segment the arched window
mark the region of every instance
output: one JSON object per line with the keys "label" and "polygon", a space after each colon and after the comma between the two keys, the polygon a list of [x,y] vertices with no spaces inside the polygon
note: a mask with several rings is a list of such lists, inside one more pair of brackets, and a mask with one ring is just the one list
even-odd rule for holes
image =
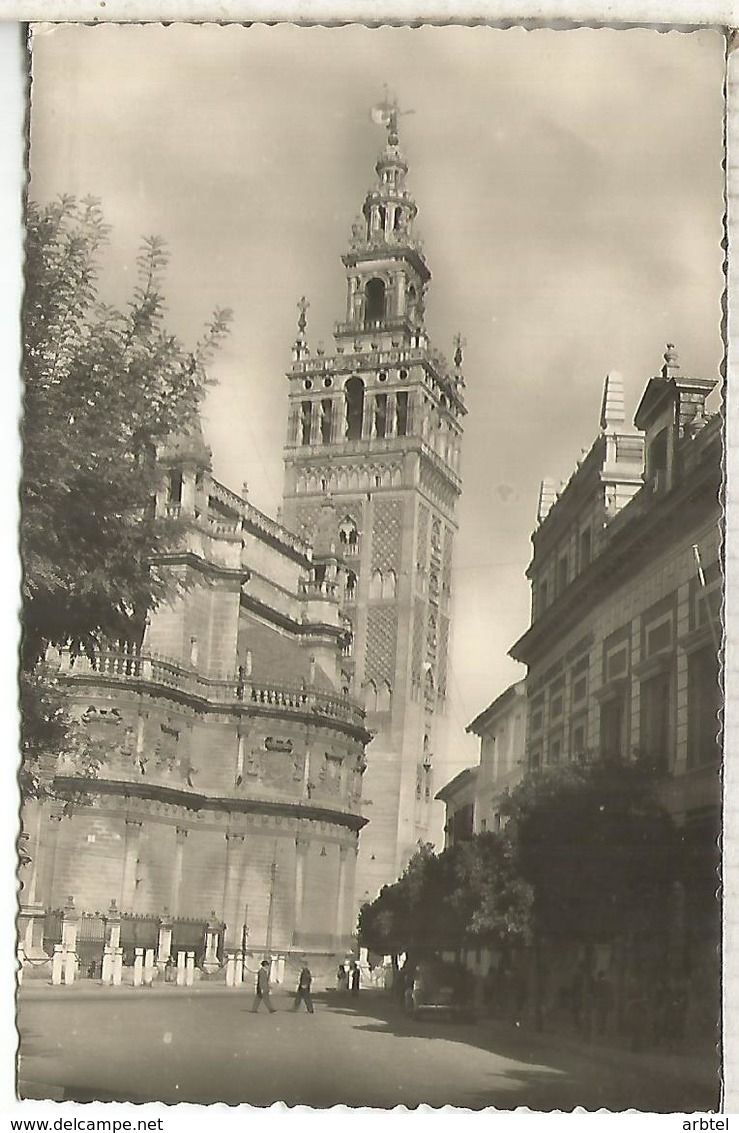
{"label": "arched window", "polygon": [[385,316],[386,287],[383,281],[377,278],[372,278],[367,283],[365,290],[365,325],[370,326],[382,322]]}
{"label": "arched window", "polygon": [[369,594],[370,598],[381,598],[383,591],[383,575],[378,569],[372,572],[370,583],[370,590]]}
{"label": "arched window", "polygon": [[364,407],[364,383],[360,377],[354,375],[345,382],[346,422],[346,433],[347,439],[361,439]]}
{"label": "arched window", "polygon": [[309,445],[311,440],[312,411],[313,407],[311,401],[304,401],[301,405],[301,445]]}
{"label": "arched window", "polygon": [[342,545],[347,546],[356,546],[358,541],[358,530],[355,521],[349,516],[345,516],[339,526],[339,540]]}
{"label": "arched window", "polygon": [[377,711],[377,689],[373,681],[369,680],[363,687],[363,703],[366,712],[373,712]]}
{"label": "arched window", "polygon": [[376,394],[374,401],[374,415],[375,435],[379,438],[385,438],[387,429],[388,402],[387,394]]}
{"label": "arched window", "polygon": [[394,571],[390,570],[383,576],[382,597],[388,599],[392,599],[395,597],[396,589],[396,576]]}
{"label": "arched window", "polygon": [[377,712],[389,712],[391,708],[391,698],[392,694],[390,685],[386,680],[380,683],[377,694]]}
{"label": "arched window", "polygon": [[412,321],[415,319],[418,301],[417,292],[415,286],[411,285],[407,288],[406,297],[406,309],[408,318]]}

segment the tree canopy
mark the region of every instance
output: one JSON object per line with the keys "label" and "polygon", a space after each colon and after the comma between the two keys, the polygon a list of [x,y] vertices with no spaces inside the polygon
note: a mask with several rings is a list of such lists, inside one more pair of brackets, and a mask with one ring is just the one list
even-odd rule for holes
{"label": "tree canopy", "polygon": [[23,667],[32,668],[50,642],[89,651],[105,640],[127,639],[132,626],[165,594],[165,579],[149,567],[170,536],[167,526],[153,516],[152,499],[156,485],[155,452],[168,436],[192,429],[207,382],[205,364],[226,333],[228,312],[216,311],[196,345],[188,349],[165,327],[162,282],[168,256],[160,238],[144,239],[137,261],[137,280],[124,311],[102,303],[98,291],[99,258],[109,231],[97,202],[62,198],[46,206],[28,205],[26,252],[26,288],[23,308],[24,370],[23,466],[21,531],[23,566]]}
{"label": "tree canopy", "polygon": [[532,885],[537,928],[544,933],[569,933],[585,940],[605,939],[623,932],[640,931],[659,923],[664,913],[664,903],[679,872],[679,841],[674,823],[656,796],[657,773],[647,763],[602,757],[545,769],[527,776],[508,799],[509,827],[521,876]]}
{"label": "tree canopy", "polygon": [[26,286],[22,313],[24,400],[21,500],[21,548],[23,567],[21,669],[22,786],[26,794],[39,794],[41,781],[49,782],[49,765],[60,757],[76,755],[78,764],[93,774],[97,757],[94,744],[70,718],[62,686],[38,667],[49,643],[91,653],[107,642],[140,638],[146,613],[172,592],[166,572],[151,565],[176,535],[172,523],[155,516],[153,504],[159,475],[155,457],[167,438],[190,433],[198,424],[198,410],[208,382],[206,364],[226,334],[230,312],[218,309],[190,349],[166,328],[163,281],[168,256],[160,238],[144,239],[136,264],[136,283],[123,310],[104,304],[99,294],[100,256],[110,234],[98,202],[64,197],[46,205],[28,204],[26,246]]}
{"label": "tree canopy", "polygon": [[625,933],[655,930],[664,924],[666,903],[680,871],[679,839],[674,823],[656,797],[657,772],[645,763],[598,758],[529,774],[510,794],[504,807],[509,820],[501,833],[481,833],[436,855],[430,846],[421,846],[396,884],[385,886],[375,901],[362,907],[358,929],[362,943],[375,951],[386,953],[456,950],[485,943],[504,947],[564,934],[585,943],[603,941]]}
{"label": "tree canopy", "polygon": [[411,952],[415,955],[442,950],[456,950],[464,946],[527,939],[531,896],[528,885],[516,874],[509,841],[505,834],[487,833],[457,844],[437,855],[429,845],[421,846],[398,881],[383,888],[375,901],[364,906],[360,912],[359,935],[363,945],[382,953]]}

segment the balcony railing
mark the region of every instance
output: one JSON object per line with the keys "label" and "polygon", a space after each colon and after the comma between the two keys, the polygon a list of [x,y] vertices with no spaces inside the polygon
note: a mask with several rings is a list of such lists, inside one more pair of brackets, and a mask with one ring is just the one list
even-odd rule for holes
{"label": "balcony railing", "polygon": [[208,678],[171,660],[151,654],[119,651],[96,652],[92,657],[71,655],[67,649],[47,657],[47,664],[58,662],[59,675],[69,679],[89,679],[99,677],[107,681],[119,681],[123,684],[150,684],[187,694],[209,702],[233,706],[244,705],[272,707],[289,712],[306,713],[341,722],[360,728],[364,726],[364,711],[357,703],[345,696],[317,690],[310,686],[282,685],[254,681],[235,675],[229,678]]}

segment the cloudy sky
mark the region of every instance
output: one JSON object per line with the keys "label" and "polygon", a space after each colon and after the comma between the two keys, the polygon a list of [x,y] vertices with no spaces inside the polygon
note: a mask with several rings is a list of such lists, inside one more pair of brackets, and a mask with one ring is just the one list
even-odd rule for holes
{"label": "cloudy sky", "polygon": [[544,476],[566,479],[597,430],[603,377],[611,369],[623,374],[630,413],[669,341],[677,343],[684,372],[715,376],[721,363],[723,39],[713,32],[444,28],[317,28],[184,26],[56,27],[33,38],[31,196],[42,201],[60,192],[98,196],[113,230],[103,287],[108,301],[125,301],[140,236],[157,232],[172,250],[167,292],[172,329],[192,339],[216,304],[234,308],[233,333],[212,370],[219,383],[206,405],[206,431],[218,477],[236,489],[247,479],[253,503],[274,515],[281,495],[289,350],[295,335],[297,297],[309,296],[309,342],[330,344],[333,321],[343,316],[344,274],[340,261],[384,138],[368,116],[386,84],[411,113],[401,119],[401,138],[433,280],[426,315],[433,344],[450,354],[453,333],[464,335],[468,404],[456,569],[452,747],[446,769],[450,775],[476,758],[464,726],[521,672],[506,652],[529,623],[527,566],[539,484]]}

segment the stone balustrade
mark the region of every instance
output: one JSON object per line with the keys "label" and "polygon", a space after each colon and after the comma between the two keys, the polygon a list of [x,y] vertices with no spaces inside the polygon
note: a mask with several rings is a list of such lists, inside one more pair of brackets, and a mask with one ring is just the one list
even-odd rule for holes
{"label": "stone balustrade", "polygon": [[[59,675],[70,680],[83,679],[89,682],[95,678],[124,683],[153,685],[173,689],[212,703],[236,706],[240,704],[278,708],[285,712],[306,713],[363,728],[365,712],[357,703],[346,696],[322,691],[309,686],[269,684],[235,676],[224,678],[210,678],[168,659],[143,653],[120,651],[100,651],[91,655],[72,655],[68,649],[57,653]],[[47,657],[47,663],[54,663],[54,655]]]}

